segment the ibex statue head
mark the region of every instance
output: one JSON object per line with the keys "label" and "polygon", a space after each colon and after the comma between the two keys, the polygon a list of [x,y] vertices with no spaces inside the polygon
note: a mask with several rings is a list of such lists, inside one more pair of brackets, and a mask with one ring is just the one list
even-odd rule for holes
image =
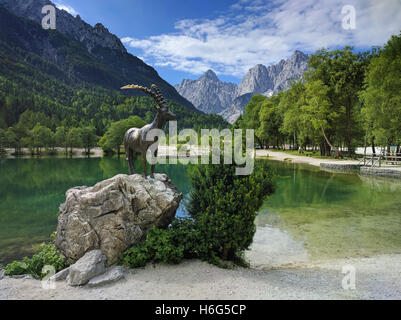
{"label": "ibex statue head", "polygon": [[[169,111],[167,103],[158,87],[152,83],[151,89],[137,85],[128,85],[121,88],[122,89],[133,89],[142,91],[154,98],[155,104],[154,106],[157,111],[156,117],[152,123],[147,125],[140,129],[136,128],[132,128],[127,131],[124,138],[124,143],[126,155],[126,159],[128,163],[130,175],[135,173],[135,157],[137,153],[141,154],[144,174],[146,178],[146,155],[148,148],[157,141],[146,141],[147,133],[153,129],[162,129],[166,121],[174,120],[176,119],[176,115]],[[155,165],[152,164],[151,169],[151,177],[153,176]],[[157,149],[155,153],[157,157]]]}
{"label": "ibex statue head", "polygon": [[162,94],[159,88],[154,84],[152,84],[151,88],[152,90],[148,89],[148,88],[137,85],[128,85],[121,88],[122,90],[131,89],[139,90],[145,92],[155,100],[155,104],[154,106],[160,116],[167,121],[175,120],[176,119],[176,115],[169,111],[169,109],[167,103]]}

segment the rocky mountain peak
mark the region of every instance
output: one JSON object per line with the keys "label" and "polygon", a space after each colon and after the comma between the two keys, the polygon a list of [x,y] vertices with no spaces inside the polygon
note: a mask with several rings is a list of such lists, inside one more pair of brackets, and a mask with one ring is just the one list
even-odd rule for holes
{"label": "rocky mountain peak", "polygon": [[243,78],[241,83],[238,87],[234,84],[221,82],[213,71],[209,70],[197,80],[184,79],[181,84],[175,86],[176,90],[184,97],[190,101],[200,110],[209,113],[218,113],[223,116],[226,120],[232,123],[242,114],[246,105],[254,94],[262,94],[266,96],[270,96],[284,90],[288,89],[292,80],[301,79],[307,68],[308,55],[297,50],[287,59],[282,59],[276,64],[267,67],[262,64],[257,64],[248,71]]}
{"label": "rocky mountain peak", "polygon": [[100,22],[93,27],[82,20],[79,16],[75,17],[64,10],[59,10],[55,4],[48,0],[0,0],[0,4],[16,15],[35,21],[41,24],[43,18],[42,9],[44,5],[52,5],[56,7],[56,29],[60,32],[69,36],[85,45],[90,53],[96,47],[106,48],[124,53],[127,53],[126,49],[118,37],[112,34]]}
{"label": "rocky mountain peak", "polygon": [[207,113],[220,113],[227,105],[231,104],[235,96],[237,88],[236,84],[224,82],[220,81],[215,72],[211,70],[207,70],[200,78],[196,80],[184,79],[180,85],[175,85],[176,90],[184,97],[191,102],[197,109]]}
{"label": "rocky mountain peak", "polygon": [[254,67],[250,69],[244,77],[239,87],[238,86],[237,97],[248,93],[263,93],[268,90],[271,85],[271,78],[266,67],[266,66],[259,64]]}
{"label": "rocky mountain peak", "polygon": [[284,90],[287,90],[290,86],[291,82],[298,79],[302,79],[304,73],[307,69],[307,62],[310,56],[300,51],[296,50],[289,59],[283,59],[276,64],[266,67],[261,64],[259,64],[249,70],[238,88],[236,97],[231,105],[226,108],[221,114],[226,120],[232,123],[236,121],[238,117],[242,114],[246,105],[254,94],[262,94],[266,96],[270,96]]}
{"label": "rocky mountain peak", "polygon": [[296,50],[290,58],[289,61],[294,64],[303,64],[309,59],[309,55],[303,53],[303,52]]}
{"label": "rocky mountain peak", "polygon": [[213,70],[209,69],[209,70],[205,72],[201,78],[207,79],[213,81],[220,81],[217,76],[215,72]]}

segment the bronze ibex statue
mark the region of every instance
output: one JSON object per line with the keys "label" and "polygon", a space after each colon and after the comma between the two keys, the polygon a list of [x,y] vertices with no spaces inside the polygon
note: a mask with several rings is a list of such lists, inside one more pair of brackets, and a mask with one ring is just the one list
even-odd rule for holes
{"label": "bronze ibex statue", "polygon": [[[131,175],[135,173],[135,164],[136,154],[141,154],[144,176],[146,178],[146,154],[149,147],[157,141],[157,137],[154,141],[147,141],[146,138],[149,132],[154,129],[162,129],[166,121],[174,120],[176,119],[176,115],[169,111],[167,103],[158,87],[152,83],[151,89],[137,85],[128,85],[121,88],[122,89],[134,89],[142,91],[148,94],[156,101],[154,106],[157,112],[156,116],[153,122],[141,128],[131,128],[125,133],[124,140],[125,151],[130,173]],[[151,177],[153,177],[155,164],[151,164]],[[157,157],[157,148],[154,155]]]}

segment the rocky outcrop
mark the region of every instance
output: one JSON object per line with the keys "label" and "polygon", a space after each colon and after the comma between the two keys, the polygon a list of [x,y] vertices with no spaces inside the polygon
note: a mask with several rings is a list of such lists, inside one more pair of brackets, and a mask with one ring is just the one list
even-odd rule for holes
{"label": "rocky outcrop", "polygon": [[106,285],[117,282],[118,281],[124,278],[124,271],[123,267],[117,266],[113,266],[100,275],[91,279],[88,283],[88,287],[96,287]]}
{"label": "rocky outcrop", "polygon": [[66,280],[66,279],[68,275],[70,270],[69,267],[60,271],[54,275],[50,277],[50,280],[53,281],[59,281]]}
{"label": "rocky outcrop", "polygon": [[107,180],[102,181],[92,187],[77,187],[66,191],[66,202],[60,206],[60,210],[55,241],[57,248],[70,260],[76,261],[90,251],[100,249],[107,258],[107,265],[113,264],[121,253],[141,241],[152,226],[161,227],[167,227],[175,216],[176,211],[182,198],[182,194],[178,191],[165,174],[155,174],[155,178],[146,179],[141,175],[125,175],[121,174]]}
{"label": "rocky outcrop", "polygon": [[185,98],[191,102],[199,110],[208,113],[216,114],[220,112],[232,103],[236,95],[237,85],[233,83],[223,82],[219,80],[217,76],[212,70],[209,70],[197,80],[184,79],[181,84],[175,86],[176,90]]}
{"label": "rocky outcrop", "polygon": [[74,264],[70,266],[67,278],[68,285],[73,286],[81,286],[87,284],[91,279],[100,275],[105,272],[105,264],[106,258],[100,250],[94,250],[87,253],[80,259]]}
{"label": "rocky outcrop", "polygon": [[360,169],[360,173],[364,175],[368,175],[381,177],[394,178],[400,179],[401,177],[401,170],[399,170],[399,168],[392,169],[387,167],[383,168],[379,167],[363,167],[363,165]]}

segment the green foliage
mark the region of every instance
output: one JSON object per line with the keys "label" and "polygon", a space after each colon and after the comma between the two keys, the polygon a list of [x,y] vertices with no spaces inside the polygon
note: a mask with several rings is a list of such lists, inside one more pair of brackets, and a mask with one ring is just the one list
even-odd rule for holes
{"label": "green foliage", "polygon": [[196,228],[192,219],[180,219],[176,218],[168,229],[158,229],[154,227],[149,231],[145,242],[126,251],[123,258],[122,263],[127,266],[132,268],[143,267],[149,262],[160,262],[172,264],[177,264],[183,259],[197,257],[200,250],[200,232]]}
{"label": "green foliage", "polygon": [[70,151],[72,154],[72,148],[78,148],[82,146],[83,144],[81,134],[81,130],[78,128],[71,128],[68,132],[66,138],[66,143],[69,148],[70,146]]}
{"label": "green foliage", "polygon": [[265,196],[273,192],[271,171],[264,165],[254,169],[254,173],[248,176],[236,176],[235,171],[235,165],[221,165],[197,166],[191,167],[190,176],[193,188],[189,205],[189,213],[194,219],[197,227],[203,238],[202,242],[208,245],[205,253],[210,258],[218,257],[227,260],[233,260],[244,250],[248,249],[252,241],[255,230],[254,220],[256,216],[256,212],[262,203]]}
{"label": "green foliage", "polygon": [[65,259],[63,255],[59,252],[57,250],[54,244],[50,243],[42,243],[35,248],[36,253],[34,254],[32,258],[25,257],[22,261],[14,261],[6,266],[5,270],[5,274],[9,276],[16,275],[20,275],[29,274],[37,278],[42,278],[46,275],[41,273],[44,266],[49,265],[54,267],[57,272],[62,270],[65,266]]}
{"label": "green foliage", "polygon": [[31,146],[36,147],[38,151],[39,154],[40,152],[42,147],[46,147],[52,145],[52,140],[54,139],[54,135],[50,129],[41,125],[40,123],[37,123],[33,129],[28,132],[31,144]]}
{"label": "green foliage", "polygon": [[130,128],[142,128],[147,123],[137,116],[133,116],[129,118],[112,123],[110,127],[100,141],[99,144],[105,152],[112,153],[115,149],[119,150],[117,152],[119,153],[120,146],[123,144],[124,135],[126,131]]}
{"label": "green foliage", "polygon": [[[375,57],[375,53],[370,52],[354,53],[351,47],[346,47],[340,50],[319,50],[311,56],[308,62],[309,71],[305,74],[303,80],[292,83],[290,89],[268,98],[258,95],[253,96],[250,102],[245,109],[245,114],[236,122],[235,127],[246,129],[255,129],[256,141],[263,147],[273,146],[279,149],[286,144],[291,144],[295,150],[298,146],[307,147],[318,147],[322,156],[330,156],[334,149],[339,157],[339,147],[346,148],[349,156],[353,156],[355,147],[363,144],[366,136],[372,136],[371,131],[376,127],[374,135],[378,136],[382,135],[380,129],[384,129],[391,137],[396,136],[395,131],[400,132],[398,114],[400,109],[397,99],[389,100],[390,96],[384,99],[381,90],[367,89],[364,100],[360,99],[363,88],[366,71],[368,67],[372,75],[369,83],[375,83],[382,88],[386,85],[381,81],[386,73],[391,84],[388,88],[393,88],[391,97],[396,97],[399,75],[399,66],[393,60],[379,63],[380,59]],[[374,119],[375,109],[381,103],[383,112],[382,122]],[[362,110],[363,101],[369,106]],[[378,64],[376,69],[372,67],[373,62]],[[394,124],[391,131],[389,123]],[[393,102],[390,108],[388,101]],[[392,48],[398,48],[395,44]],[[386,108],[391,109],[387,113]],[[396,138],[391,140],[397,142]],[[392,41],[396,41],[394,36]]]}
{"label": "green foliage", "polygon": [[97,145],[98,139],[99,139],[95,132],[97,132],[96,131],[95,127],[91,126],[88,126],[81,128],[80,136],[81,136],[82,143],[85,148],[87,154],[89,155],[90,153],[90,149]]}
{"label": "green foliage", "polygon": [[360,94],[364,103],[363,113],[365,122],[365,128],[368,132],[370,137],[375,137],[380,144],[385,145],[396,144],[401,145],[401,49],[401,34],[392,37],[378,54],[373,56],[369,65],[365,82],[366,89]]}
{"label": "green foliage", "polygon": [[0,156],[4,154],[5,152],[5,148],[7,140],[6,139],[6,132],[5,130],[0,128]]}

